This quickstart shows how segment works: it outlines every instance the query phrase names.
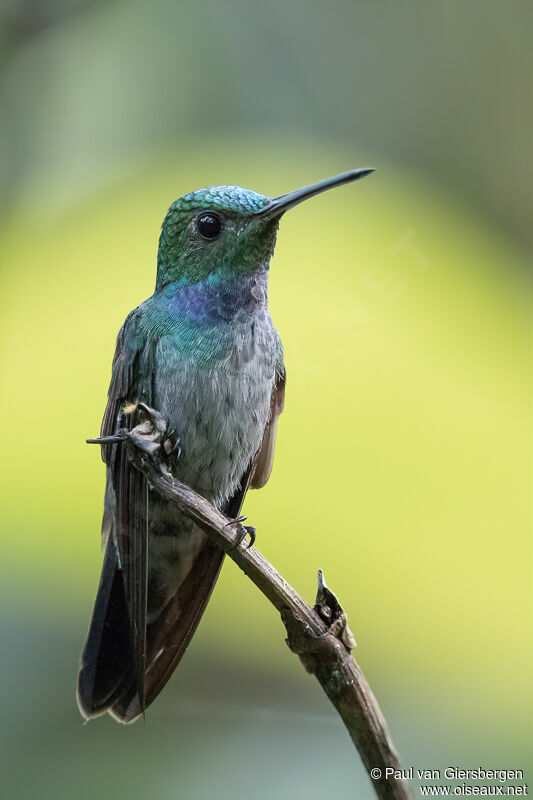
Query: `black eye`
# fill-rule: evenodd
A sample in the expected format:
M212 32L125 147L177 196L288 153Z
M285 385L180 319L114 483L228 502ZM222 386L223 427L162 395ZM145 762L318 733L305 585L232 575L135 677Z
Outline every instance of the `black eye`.
M214 239L219 235L222 226L219 218L213 214L202 214L198 219L197 224L197 228L201 236L207 239Z

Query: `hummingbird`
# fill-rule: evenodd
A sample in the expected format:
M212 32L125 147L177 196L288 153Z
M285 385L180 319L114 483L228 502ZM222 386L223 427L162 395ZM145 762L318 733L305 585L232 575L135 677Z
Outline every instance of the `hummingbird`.
M171 205L163 221L158 250L155 293L128 315L118 335L107 402L101 429L101 438L116 436L118 431L131 430L148 414L163 419L169 432L165 449L171 475L200 493L232 520L238 519L246 491L263 487L271 475L278 418L283 409L286 379L282 343L269 314L267 293L269 269L281 216L299 203L322 192L362 178L374 170L365 168L352 170L273 199L237 186L211 186L186 194ZM150 488L141 472L132 466L123 443L102 443L102 454L107 474L101 539L105 551L101 576L78 677L77 701L82 715L88 719L106 712L119 721L127 724L139 718L162 690L183 655L199 623L221 569L224 554L189 517Z

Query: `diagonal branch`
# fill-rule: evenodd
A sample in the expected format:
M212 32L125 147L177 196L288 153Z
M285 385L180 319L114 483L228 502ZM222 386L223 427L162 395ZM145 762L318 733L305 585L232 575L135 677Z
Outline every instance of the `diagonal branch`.
M290 649L299 656L306 670L314 675L337 710L360 755L379 800L409 800L411 794L404 779L394 777L393 772L401 769L399 759L389 733L386 721L366 679L349 651L356 645L347 623L346 616L333 593L328 589L320 571L316 605L312 609L255 547L247 547L245 540L249 530L243 526L241 520L229 520L208 501L189 487L173 478L152 445L146 446L146 440L136 435L137 430L131 433L121 432L112 437L87 441L98 443L124 442L133 465L142 471L152 489L192 518L213 542L227 553L280 613L287 632L287 643Z

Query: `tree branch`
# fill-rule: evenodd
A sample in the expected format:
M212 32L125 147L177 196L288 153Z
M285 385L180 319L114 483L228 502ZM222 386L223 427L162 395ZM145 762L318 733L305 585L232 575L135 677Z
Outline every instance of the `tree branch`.
M367 681L351 654L355 641L348 627L346 615L332 592L327 588L321 570L315 607L311 608L255 547L247 547L246 535L249 531L240 520L229 520L204 498L189 487L173 478L159 457L165 448L159 448L158 437L148 436L145 424L131 432L122 431L112 437L86 441L103 444L122 441L134 466L142 471L151 487L169 502L173 502L197 524L244 572L279 612L287 632L287 643L290 649L299 656L306 670L314 675L337 710L362 760L379 800L409 800L411 795L406 782L389 771L401 769L399 759L389 733L386 721Z

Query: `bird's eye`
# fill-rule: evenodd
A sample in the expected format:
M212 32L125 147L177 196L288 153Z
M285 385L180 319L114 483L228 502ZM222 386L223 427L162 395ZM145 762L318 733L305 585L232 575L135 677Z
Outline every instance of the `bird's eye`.
M211 240L218 236L221 230L222 226L220 218L213 214L202 214L197 221L197 228L200 235L206 239Z

